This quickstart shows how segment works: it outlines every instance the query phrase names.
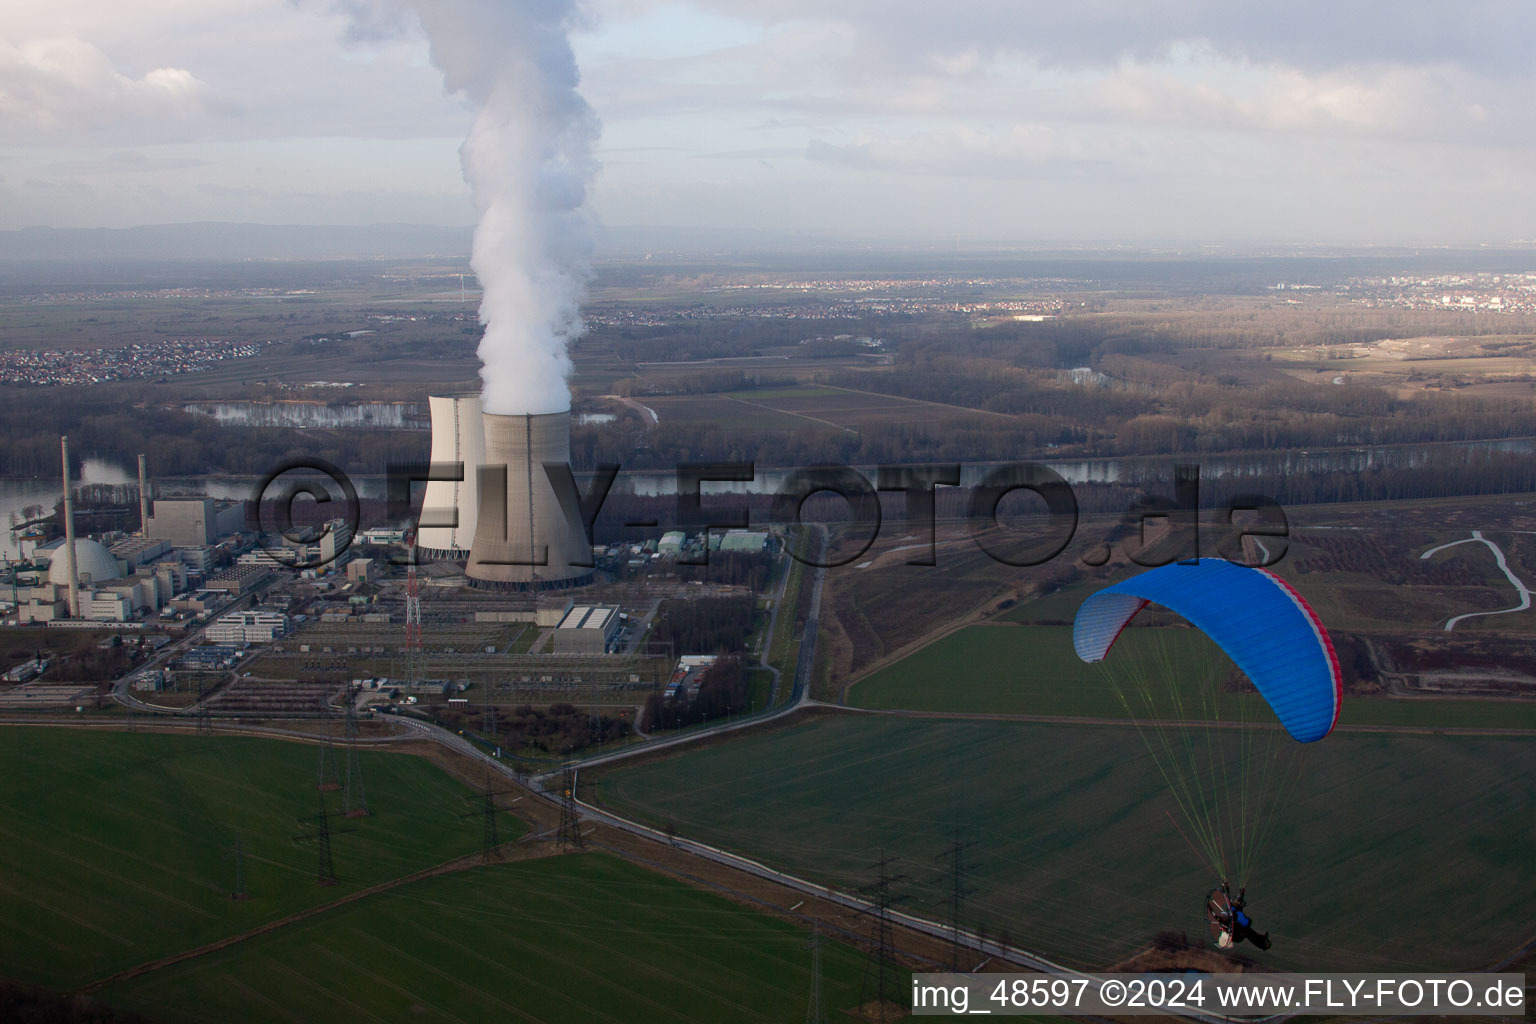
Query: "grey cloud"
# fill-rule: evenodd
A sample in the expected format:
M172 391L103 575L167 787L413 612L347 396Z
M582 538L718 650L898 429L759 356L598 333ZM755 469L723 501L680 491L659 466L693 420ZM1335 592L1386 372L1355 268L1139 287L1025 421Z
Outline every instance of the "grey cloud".
M803 150L793 147L766 147L768 148L747 149L690 154L695 159L717 159L724 160L747 159L768 159L799 156L803 155Z
M1173 0L1151 3L1116 0L1077 0L1073 3L976 0L940 4L878 0L761 0L746 14L738 4L707 0L702 3L737 17L755 17L774 24L793 20L844 21L857 26L871 52L904 59L976 48L985 54L1025 53L1050 66L1110 65L1126 57L1161 59L1178 43L1205 39L1222 53L1262 62L1279 62L1311 70L1373 62L1422 63L1448 60L1487 73L1525 74L1530 66L1530 40L1536 36L1536 6L1512 0L1484 0L1453 4L1430 0L1402 0L1382 6L1324 0L1293 0L1287 3L1253 4L1220 0Z
M59 161L48 164L45 169L51 173L74 175L114 175L126 173L151 173L211 166L209 161L193 157L152 157L136 149L107 155L97 159L65 161Z

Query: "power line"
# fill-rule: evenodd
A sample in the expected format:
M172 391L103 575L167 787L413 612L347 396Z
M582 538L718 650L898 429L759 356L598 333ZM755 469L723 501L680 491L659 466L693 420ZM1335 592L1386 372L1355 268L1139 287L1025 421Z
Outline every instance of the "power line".
M575 796L577 781L577 772L573 766L567 766L561 774L561 815L557 835L557 845L562 852L583 848L584 843L581 833L579 814L576 807Z
M482 720L481 727L482 739L486 740L494 750L499 751L500 746L498 733L497 710L495 705L491 703L485 703L482 709Z
M416 546L416 537L413 533L406 538L409 547L407 566L404 649L405 659L405 678L408 688L415 690L421 682L422 671L423 635L419 582L417 572L418 550Z
M344 698L345 704L346 769L343 802L343 814L348 817L365 817L371 813L368 807L360 759L358 743L360 727L354 701L355 695L349 686Z
M900 968L895 959L893 928L891 913L893 905L906 899L892 895L891 886L908 880L906 875L892 875L889 869L894 860L883 853L875 867L878 872L876 881L860 890L873 905L869 912L873 919L870 952L861 986L860 1005L869 1004L872 986L877 1018L883 1020L890 1008L903 1006L903 989L896 979Z
M203 735L211 735L213 731L213 725L211 713L205 702L206 694L205 684L200 675L198 680L197 691L195 725L196 734Z
M333 742L333 722L327 712L325 739L319 746L316 779L316 788L323 792L340 790L342 786L340 779Z
M806 1024L828 1024L827 1012L823 1002L822 983L821 948L825 941L822 935L819 921L813 921L811 936L806 944L811 953L811 985L809 1001L805 1018Z
M962 842L959 825L952 829L951 843L939 859L948 862L950 883L947 899L949 904L951 931L951 970L961 971L961 950L965 947L962 941L965 900L977 891L965 884L967 873L963 863L965 851L975 845L974 841Z
M315 817L298 819L301 823L308 822L315 823L313 831L294 837L295 841L314 845L317 850L317 883L322 886L333 886L340 882L335 870L331 842L332 835L354 831L350 829L332 829L329 824L329 816L323 792L320 797L320 813Z
M512 790L495 790L491 774L487 769L482 793L474 796L465 796L470 800L478 800L482 803L480 809L460 816L460 820L466 820L478 817L482 820L482 862L487 863L501 858L500 842L498 831L498 809L495 802L497 796L510 794Z

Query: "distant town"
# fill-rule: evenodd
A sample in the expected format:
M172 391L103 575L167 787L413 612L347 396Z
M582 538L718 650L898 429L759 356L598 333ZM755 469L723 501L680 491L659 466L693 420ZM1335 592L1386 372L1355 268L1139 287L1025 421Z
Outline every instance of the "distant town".
M267 343L257 342L234 343L220 338L190 338L130 345L114 348L102 347L84 350L17 350L0 352L0 383L43 386L59 386L157 378L204 371L223 361L252 357L260 353Z

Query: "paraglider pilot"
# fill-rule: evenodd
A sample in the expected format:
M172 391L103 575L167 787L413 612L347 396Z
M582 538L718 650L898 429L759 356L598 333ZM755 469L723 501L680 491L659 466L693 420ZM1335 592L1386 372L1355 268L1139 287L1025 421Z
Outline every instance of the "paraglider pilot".
M1261 934L1254 929L1252 919L1246 912L1246 888L1242 887L1236 897L1232 896L1227 881L1222 882L1222 891L1226 896L1231 909L1230 920L1226 922L1233 945L1246 939L1261 950L1268 950L1272 945L1267 931Z

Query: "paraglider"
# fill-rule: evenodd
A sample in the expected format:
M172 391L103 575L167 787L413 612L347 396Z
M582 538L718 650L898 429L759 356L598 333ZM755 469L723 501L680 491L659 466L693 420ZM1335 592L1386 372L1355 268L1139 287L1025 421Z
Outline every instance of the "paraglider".
M1220 948L1230 948L1245 940L1263 950L1268 950L1271 945L1268 932L1258 933L1246 911L1246 889L1242 887L1236 897L1232 896L1228 883L1224 880L1220 887L1207 895L1206 910L1208 922L1212 931L1213 939Z
M1279 575L1214 557L1155 568L1092 594L1078 609L1072 634L1076 654L1085 662L1103 664L1106 678L1142 736L1189 828L1183 837L1223 882L1206 896L1206 915L1215 941L1225 949L1244 939L1267 950L1269 937L1252 929L1243 888L1233 898L1225 878L1246 879L1269 833L1299 746L1322 740L1336 727L1342 702L1342 677L1331 637L1308 602ZM1134 642L1121 638L1134 619L1151 606L1173 614L1199 632L1171 628L1138 630ZM1254 700L1243 681L1232 676L1234 666L1263 702Z

